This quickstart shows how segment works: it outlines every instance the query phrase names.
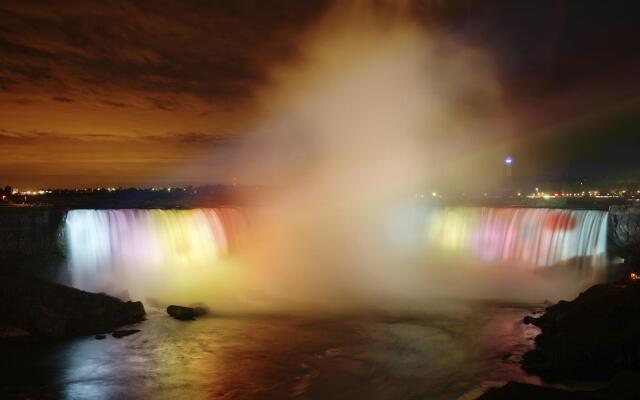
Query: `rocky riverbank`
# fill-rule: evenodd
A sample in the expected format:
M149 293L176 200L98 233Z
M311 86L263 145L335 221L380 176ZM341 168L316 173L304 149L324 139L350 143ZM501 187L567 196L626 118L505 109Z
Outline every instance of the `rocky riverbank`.
M528 371L549 379L609 379L615 374L622 371L640 371L640 287L640 283L631 282L623 284L603 284L594 286L582 293L574 300L570 302L562 301L548 308L544 315L528 320L543 331L536 339L536 349L524 354L523 367Z
M3 331L12 333L25 332L34 337L49 338L63 338L109 332L120 326L138 322L144 319L145 311L141 302L124 302L108 295L91 293L49 282L21 273L3 271L0 275L0 326L10 327Z
M636 385L640 377L640 286L640 281L626 280L613 284L595 285L570 302L564 301L549 307L543 315L537 318L527 316L523 322L537 325L543 331L535 338L536 348L524 355L523 364L525 371L538 375L550 382L565 380L578 380L610 382L605 388L594 391L571 391L511 382L502 388L491 390L479 398L484 400L497 399L517 399L522 400L531 398L568 399L640 399L640 386Z
M640 398L640 389L637 385L640 374L627 372L617 374L610 384L603 388L592 390L571 390L514 382L510 382L500 388L492 388L476 400L584 400L636 400Z

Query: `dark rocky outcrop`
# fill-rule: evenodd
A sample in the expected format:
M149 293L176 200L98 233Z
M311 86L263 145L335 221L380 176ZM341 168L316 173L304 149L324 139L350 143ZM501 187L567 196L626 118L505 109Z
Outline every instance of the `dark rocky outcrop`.
M596 396L591 392L587 391L572 391L553 388L535 385L516 382L508 382L504 387L490 389L484 394L477 398L477 400L551 400L589 400L602 399Z
M8 324L0 322L0 340L10 338L29 337L29 333L24 330Z
M640 378L640 373L624 372L616 375L610 384L602 388L591 390L571 390L514 382L509 382L505 386L498 388L492 388L482 395L477 400L585 400L636 400L640 398L640 387L637 383Z
M526 320L541 328L542 333L535 338L536 348L524 355L523 366L526 371L538 374L546 378L597 379L609 379L616 373L622 371L640 371L640 282L616 285L604 284L593 286L571 302L562 301L548 308L545 314L538 318Z
M608 235L608 249L609 253L629 260L640 260L640 207L625 205L615 205L610 207L609 212Z
M197 317L205 315L209 312L208 308L199 306L200 307L187 307L175 305L171 305L167 307L167 313L172 317L179 320L193 320Z
M140 332L140 330L138 329L129 329L125 330L117 330L112 333L112 336L119 339L120 338L134 334Z
M52 283L21 273L10 273L6 271L0 273L0 321L28 332L33 336L59 338L108 332L119 326L138 322L144 319L145 311L141 302L124 302L108 295L91 293Z
M65 256L65 248L62 227L66 210L40 207L0 207L0 269L16 270L15 269L49 279L67 279L64 269L60 268Z

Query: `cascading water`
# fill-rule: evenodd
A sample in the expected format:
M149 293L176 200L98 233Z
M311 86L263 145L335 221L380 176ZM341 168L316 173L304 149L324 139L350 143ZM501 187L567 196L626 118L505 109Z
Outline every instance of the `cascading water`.
M118 293L124 290L133 290L137 296L149 296L161 291L189 290L194 281L209 278L222 269L230 253L240 247L246 236L248 221L244 212L229 208L215 209L167 210L122 209L118 210L72 210L66 215L65 234L67 239L69 263L73 285L86 290Z
M436 210L429 215L427 223L427 243L433 248L461 253L490 262L509 262L531 267L546 267L566 264L582 267L590 267L591 271L596 271L606 263L607 223L608 213L604 211L547 209L509 208L486 208L459 207Z
M297 264L303 276L291 276L292 270L280 271L268 262L271 245L271 230L261 225L262 235L250 236L248 210L219 208L184 210L72 210L66 215L65 231L68 247L68 261L74 286L86 290L118 294L126 290L135 298L153 297L157 299L186 302L207 301L222 307L233 307L246 300L245 295L254 296L253 304L262 305L267 299L290 294L295 285L304 284L306 276L317 285L317 276L322 273L322 266L306 267L304 260ZM411 218L418 226L407 231L410 236L426 235L426 246L422 243L416 270L407 265L403 270L391 264L382 271L370 270L385 277L394 276L410 285L418 282L415 288L399 287L399 292L410 292L419 297L441 296L444 289L448 296L486 296L525 297L520 289L532 289L537 285L526 270L579 270L582 283L590 283L606 263L607 211L510 208L475 208L455 207L429 210ZM555 277L540 284L545 288L544 296L551 296L568 286ZM361 287L366 277L359 275L348 279L354 290ZM419 242L405 236L391 235L402 242ZM328 278L343 282L344 276L328 274ZM488 264L507 268L482 268ZM391 284L387 278L381 291ZM355 257L352 262L368 263ZM376 291L371 298L376 299L380 294ZM506 287L512 291L496 291ZM405 254L411 250L400 248Z

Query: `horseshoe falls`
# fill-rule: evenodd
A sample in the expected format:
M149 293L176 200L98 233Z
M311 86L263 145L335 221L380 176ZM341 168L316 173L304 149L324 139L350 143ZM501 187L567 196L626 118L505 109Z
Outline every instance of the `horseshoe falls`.
M237 291L252 292L274 289L268 282L284 283L278 290L286 293L294 282L304 283L306 277L322 275L323 266L308 255L309 262L285 273L270 265L253 265L240 261L242 254L256 250L251 245L251 220L246 210L231 208L202 208L189 210L131 209L103 210L72 210L67 213L64 229L67 245L68 263L73 286L90 291L103 291L117 296L126 291L134 298L149 297L187 302L210 299L222 294L233 303ZM520 271L518 277L502 285L514 287L513 280L523 286L535 284L521 281L533 272L556 271L579 271L581 280L597 280L606 265L607 235L607 211L522 208L451 207L435 209L416 214L418 228L411 234L417 238L421 248L417 267L412 269L391 264L384 272L371 268L371 273L387 277L406 275L402 282L424 282L424 286L412 289L402 287L399 291L427 296L445 288L453 296L459 293L476 293L475 289L484 287L487 292L514 271ZM269 251L270 234L264 235L259 238L261 251ZM331 270L345 276L355 271L346 266ZM346 279L346 284L358 286L368 277ZM259 264L266 254L252 254L251 261ZM438 276L438 270L455 273L446 279ZM299 274L295 276L274 276L288 273ZM331 274L331 279L344 279ZM271 232L263 227L262 232ZM341 248L348 251L348 245Z

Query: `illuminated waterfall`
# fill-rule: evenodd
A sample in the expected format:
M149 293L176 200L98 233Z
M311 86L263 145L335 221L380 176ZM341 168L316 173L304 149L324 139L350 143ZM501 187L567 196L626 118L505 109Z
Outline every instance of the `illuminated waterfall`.
M602 267L606 261L607 221L607 211L521 208L486 208L456 207L436 210L429 214L427 222L427 243L431 248L463 254L489 262L509 262L534 267L545 267L563 264L568 264L589 267Z
M103 291L117 295L126 290L136 299L151 297L173 302L220 301L232 306L238 303L238 296L271 289L275 282L283 283L286 292L293 272L282 273L270 263L269 254L274 241L269 225L249 230L250 219L255 226L257 216L243 209L216 208L184 210L72 210L67 213L65 225L69 268L74 286L88 291ZM400 242L418 243L417 238L427 236L420 246L399 247L404 254L417 249L421 255L418 268L430 277L416 276L411 279L435 285L424 293L437 292L438 286L451 287L452 283L439 285L437 274L457 271L478 287L490 287L498 280L515 273L526 279L529 269L539 269L577 267L584 279L591 280L595 277L582 272L596 272L606 263L607 211L511 208L475 208L456 207L429 210L408 215L412 222L409 229L392 229L393 237ZM304 275L322 276L322 267L306 267ZM368 264L356 252L358 258L352 260L366 268ZM388 271L401 278L403 274L390 265ZM481 266L491 264L503 267L488 270ZM362 284L357 278L353 283L355 289ZM351 272L347 267L342 275L346 276ZM451 282L460 282L456 276Z
M217 209L165 210L122 209L118 210L72 210L66 215L65 229L70 267L73 285L81 289L117 293L124 290L133 290L138 295L148 295L170 286L183 285L188 291L190 282L208 278L219 269L229 253L241 246L247 223L246 215L240 210L228 208Z

